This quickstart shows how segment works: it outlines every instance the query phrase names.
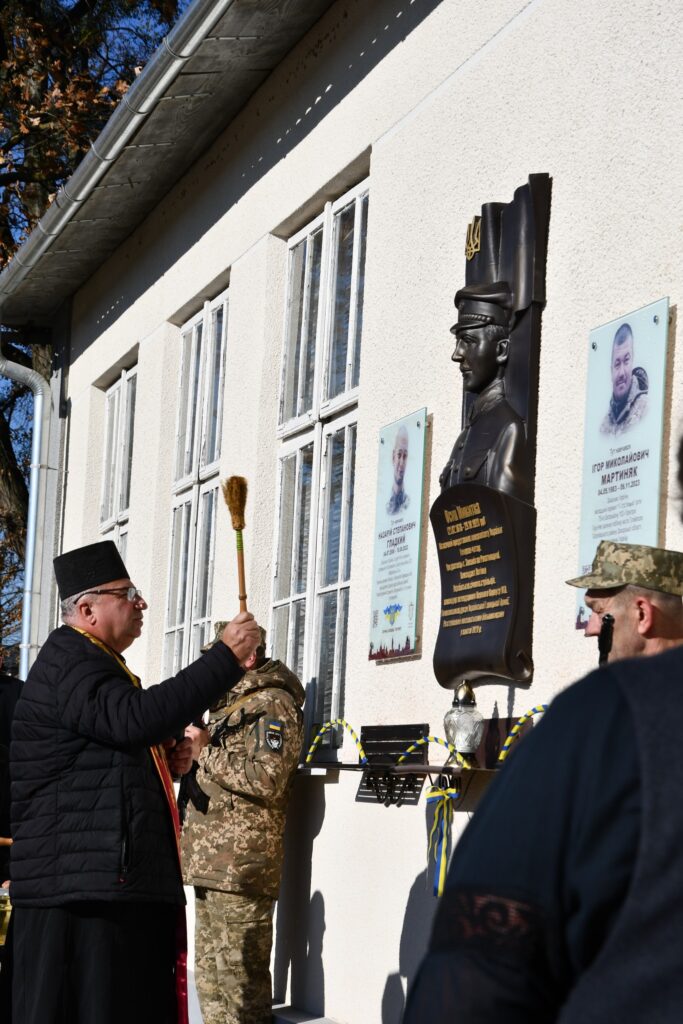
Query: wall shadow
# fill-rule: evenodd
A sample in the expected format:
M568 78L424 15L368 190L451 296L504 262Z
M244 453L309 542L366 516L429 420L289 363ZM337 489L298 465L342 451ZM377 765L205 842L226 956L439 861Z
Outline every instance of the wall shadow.
M275 1004L285 1002L289 979L292 1006L322 1016L325 1002L325 982L322 952L325 927L325 907L323 894L318 891L311 893L313 846L322 826L325 813L325 786L330 781L327 776L301 776L296 779L288 809L282 882L279 896L274 945L273 986Z
M433 891L435 863L432 857L424 870L416 877L409 890L400 939L398 971L388 975L382 999L381 1010L381 1024L400 1024L405 1007L404 985L406 992L410 991L427 948L434 916L438 903ZM427 847L434 816L433 808L430 804L425 809L425 862L427 857Z

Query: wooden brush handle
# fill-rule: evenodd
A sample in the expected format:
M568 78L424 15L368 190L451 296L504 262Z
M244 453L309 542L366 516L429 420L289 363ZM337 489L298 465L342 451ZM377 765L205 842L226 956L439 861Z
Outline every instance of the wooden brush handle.
M242 530L235 531L236 538L239 593L239 611L247 611L247 600L246 585L244 563L244 558Z

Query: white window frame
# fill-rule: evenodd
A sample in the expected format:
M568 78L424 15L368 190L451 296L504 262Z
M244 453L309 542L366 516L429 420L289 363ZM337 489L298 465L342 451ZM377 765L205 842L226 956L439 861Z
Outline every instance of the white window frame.
M200 655L200 648L209 638L211 624L213 577L215 554L215 519L219 498L219 479L215 477L175 495L172 504L170 538L169 567L163 640L164 676L173 675ZM176 590L176 612L173 623L169 625L169 605L171 584L175 580L179 566L176 560L174 521L176 510L188 505L189 513L189 525L187 531L187 565L184 589L184 616L182 622L178 622L177 613L181 589ZM202 534L201 512L204 495L214 492L214 524L209 536L209 558L205 564L200 561L200 553ZM207 590L207 609L203 615L195 615L199 587L205 579ZM177 635L181 628L184 633L180 649L174 643L173 656L169 656L168 637ZM176 555L182 560L184 553L182 538ZM194 631L200 634L197 638Z
M199 657L201 647L210 638L213 595L213 583L215 560L216 521L220 500L220 484L217 476L200 485L195 495L196 507L194 518L194 563L191 594L187 659L185 663L189 663ZM201 515L205 495L213 495L213 510L207 537L208 545L208 557L205 561L202 557L205 524ZM206 609L198 615L197 604L200 587L204 582L206 586Z
M132 460L132 450L134 443L134 418L131 424L128 415L132 382L135 381L135 393L137 399L137 364L127 370L122 370L117 380L105 391L105 408L102 471L100 498L100 533L111 534L117 543L120 533L126 533L130 510L129 501L124 507L122 503L128 465ZM117 400L118 420L116 427L116 435L109 445L109 430L111 410L110 401ZM106 518L102 518L107 490L111 492L111 511ZM129 493L131 479L127 480Z
M295 670L297 666L293 609L298 600L305 599L306 603L301 673L303 682L316 681L315 703L306 710L310 726L324 697L319 688L324 598L329 593L351 592L351 572L346 580L323 584L326 496L330 466L328 459L330 437L340 430L345 430L343 490L340 524L339 576L343 574L346 557L351 452L348 443L350 427L356 427L356 451L359 386L351 386L355 363L360 357L361 341L347 349L346 390L330 399L326 397L329 376L335 295L335 215L351 202L355 202L354 239L360 239L362 200L370 192L367 178L334 202L326 204L324 211L289 240L287 298L284 321L281 367L279 418L277 434L279 441L276 496L278 519L283 522L281 514L285 460L309 445L313 447L307 573L304 592L277 599L280 549L280 528L275 532L273 561L275 567L272 590L270 635L275 643L274 628L277 608L289 606L285 660ZM292 250L304 239L313 235L321 226L323 231L311 409L283 421L286 398L288 346L292 296L290 280L293 269ZM330 718L338 717L342 710L344 682L341 670L342 653L347 638L341 639L343 600L337 599L337 610ZM355 243L351 275L348 338L356 339L357 291L361 246ZM298 469L295 484L295 506L292 511L291 560L296 557L296 531L298 516ZM305 356L302 346L298 386L300 391L304 383L302 370ZM308 305L306 292L302 299L305 316ZM289 566L290 580L294 578L294 561Z
M172 675L199 656L199 648L210 638L215 542L215 522L219 499L219 471L227 355L228 289L215 298L205 303L202 310L181 327L181 349L176 422L176 445L174 455L174 476L183 458L180 474L172 483L168 572L162 655L165 675ZM189 525L187 537L187 573L184 585L184 615L182 623L177 620L178 598L176 593L176 615L169 621L169 601L179 568L176 558L183 558L183 548L175 548L174 521L176 510L186 504L189 508ZM201 515L204 495L214 492L213 523L208 535L209 551L207 560L200 559L203 536ZM216 425L214 458L206 462L214 394ZM211 388L216 341L220 343L218 389ZM203 614L196 615L199 590L204 583L206 587L207 608ZM222 325L219 339L212 331L212 323L222 309ZM189 367L196 375L196 403L192 402L191 383L187 376ZM182 642L169 647L169 637L177 635L183 629ZM198 332L202 332L201 354L197 365ZM186 441L193 434L191 450ZM180 445L181 437L185 442L181 453ZM192 339L188 345L185 340L189 335Z
M117 524L114 538L116 545L119 550L122 559L125 565L127 555L127 551L129 528L129 521L127 521Z
M317 506L316 552L315 564L313 629L316 643L312 645L315 658L312 668L316 678L319 670L323 599L326 594L338 593L335 636L339 638L342 615L341 592L347 590L350 600L351 582L350 565L348 579L340 579L341 569L346 559L347 527L349 512L349 500L348 491L350 479L349 471L351 455L347 441L349 434L348 427L356 427L356 453L357 449L357 410L354 408L322 425L320 452L319 488ZM326 524L324 498L329 479L329 442L332 435L343 429L345 433L342 504L339 532L340 537L339 558L340 571L336 582L324 584L322 580L326 552L324 542ZM330 719L338 718L342 710L343 688L344 680L341 673L342 643L335 642ZM316 707L318 702L316 694Z
M334 202L328 202L322 213L288 240L288 276L287 299L283 330L279 411L278 438L282 439L310 426L318 420L326 418L358 403L359 386L351 386L354 358L358 359L360 347L356 350L349 346L346 369L347 388L339 395L330 398L326 397L330 369L329 364L331 353L334 295L331 283L334 279L335 229L335 214L355 201L354 237L359 239L362 213L362 199L369 194L369 180L365 179ZM296 246L308 237L312 237L321 226L323 231L320 285L316 332L312 409L284 420L284 409L289 339L289 326L291 303L289 284L292 266L292 253ZM357 307L357 289L361 246L356 245L353 255L348 337L355 338ZM304 302L306 308L309 284L307 280ZM299 391L303 383L303 373L299 373ZM303 365L304 351L302 346L299 363Z
M174 496L172 503L169 537L169 566L164 623L163 646L163 672L165 677L175 674L183 664L188 645L188 607L192 601L192 579L194 568L194 559L190 562L189 552L194 551L193 539L196 531L196 517L197 511L196 488ZM182 588L176 583L185 549L182 535L176 552L177 533L175 524L176 512L184 506L188 507L189 520L181 519L181 526L187 521L187 543L188 561L185 580ZM170 636L176 637L180 629L184 630L179 652L175 643L171 657L167 650L167 643ZM169 607L172 596L172 585L175 589L175 605L173 619L169 621ZM178 608L181 592L184 598L184 611L181 622L178 618Z
M288 439L278 453L278 476L276 496L278 515L281 508L285 460L310 445L313 449L311 489L311 504L309 520L309 556L304 590L294 595L290 592L286 598L276 598L276 589L280 569L279 558L280 529L276 531L273 563L275 567L272 590L270 635L274 638L273 628L276 609L289 605L290 613L285 661L293 670L297 669L294 647L294 632L291 626L291 611L297 600L305 599L307 607L306 613L308 621L309 610L315 606L314 588L317 575L316 555L320 522L319 508L322 435L322 423L317 422L312 430ZM313 649L311 644L304 643L304 655L301 668L303 678L310 679L314 674ZM292 530L296 524L299 510L297 496L292 516ZM294 562L296 543L292 534L292 562ZM294 570L293 563L290 567L290 580ZM295 488L297 483L298 475L295 479Z
M211 478L219 469L226 368L228 309L228 289L214 299L205 303L203 309L181 328L181 359L176 408L176 445L174 453L174 476L173 491L177 493L193 485L196 481ZM209 353L213 353L216 340L211 331L212 319L220 306L223 311L221 339L222 352L217 399L217 455L212 461L205 463L210 405ZM201 326L202 337L197 386L198 402L186 401L183 410L183 400L188 367L195 363L198 331ZM176 476L180 452L179 447L181 437L186 438L183 453L183 464L189 459L189 470ZM188 433L193 433L193 443L191 452L187 444ZM190 346L186 346L185 339L191 333L192 339ZM181 419L184 412L184 432L181 433Z

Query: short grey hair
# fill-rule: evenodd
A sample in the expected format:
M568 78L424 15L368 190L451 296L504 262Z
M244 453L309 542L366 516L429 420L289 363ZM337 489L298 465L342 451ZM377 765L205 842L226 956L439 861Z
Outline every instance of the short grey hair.
M75 594L60 601L60 610L62 619L66 620L75 616L81 595Z
M621 592L625 599L636 597L646 597L662 610L665 614L674 618L680 618L683 614L683 598L679 595L644 587L634 584L626 584Z
M74 595L68 597L60 601L60 606L61 616L63 620L67 620L76 616L78 605L81 600L86 594L90 594L90 591L83 591ZM99 599L99 595L93 594L89 603L96 603Z

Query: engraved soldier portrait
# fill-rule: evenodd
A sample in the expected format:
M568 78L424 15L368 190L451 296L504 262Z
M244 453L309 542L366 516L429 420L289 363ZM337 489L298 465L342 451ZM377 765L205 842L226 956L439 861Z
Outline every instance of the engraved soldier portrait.
M270 968L273 911L280 884L286 811L291 787L302 747L304 690L298 678L281 662L265 658L265 634L262 630L262 642L247 666L247 673L229 696L211 709L207 728L189 727L198 757L182 839L184 881L196 888L195 979L205 1024L264 1024L271 1020L272 990Z
M386 507L386 514L392 517L407 510L410 503L410 497L404 489L404 484L409 452L409 434L406 426L401 424L396 434L392 454L392 489Z
M505 371L509 353L513 298L507 281L468 286L457 291L454 302L458 312L458 321L451 329L457 341L451 360L459 364L464 390L473 396L465 421L464 428L456 440L449 459L440 476L441 491L460 483L480 483L527 502L531 501L531 483L528 462L527 439L524 421L507 401L505 386Z
M612 345L610 365L612 392L608 410L600 426L600 434L616 436L625 433L633 426L645 417L648 407L649 381L647 371L641 366L635 366L633 331L629 323L622 323L615 334Z

